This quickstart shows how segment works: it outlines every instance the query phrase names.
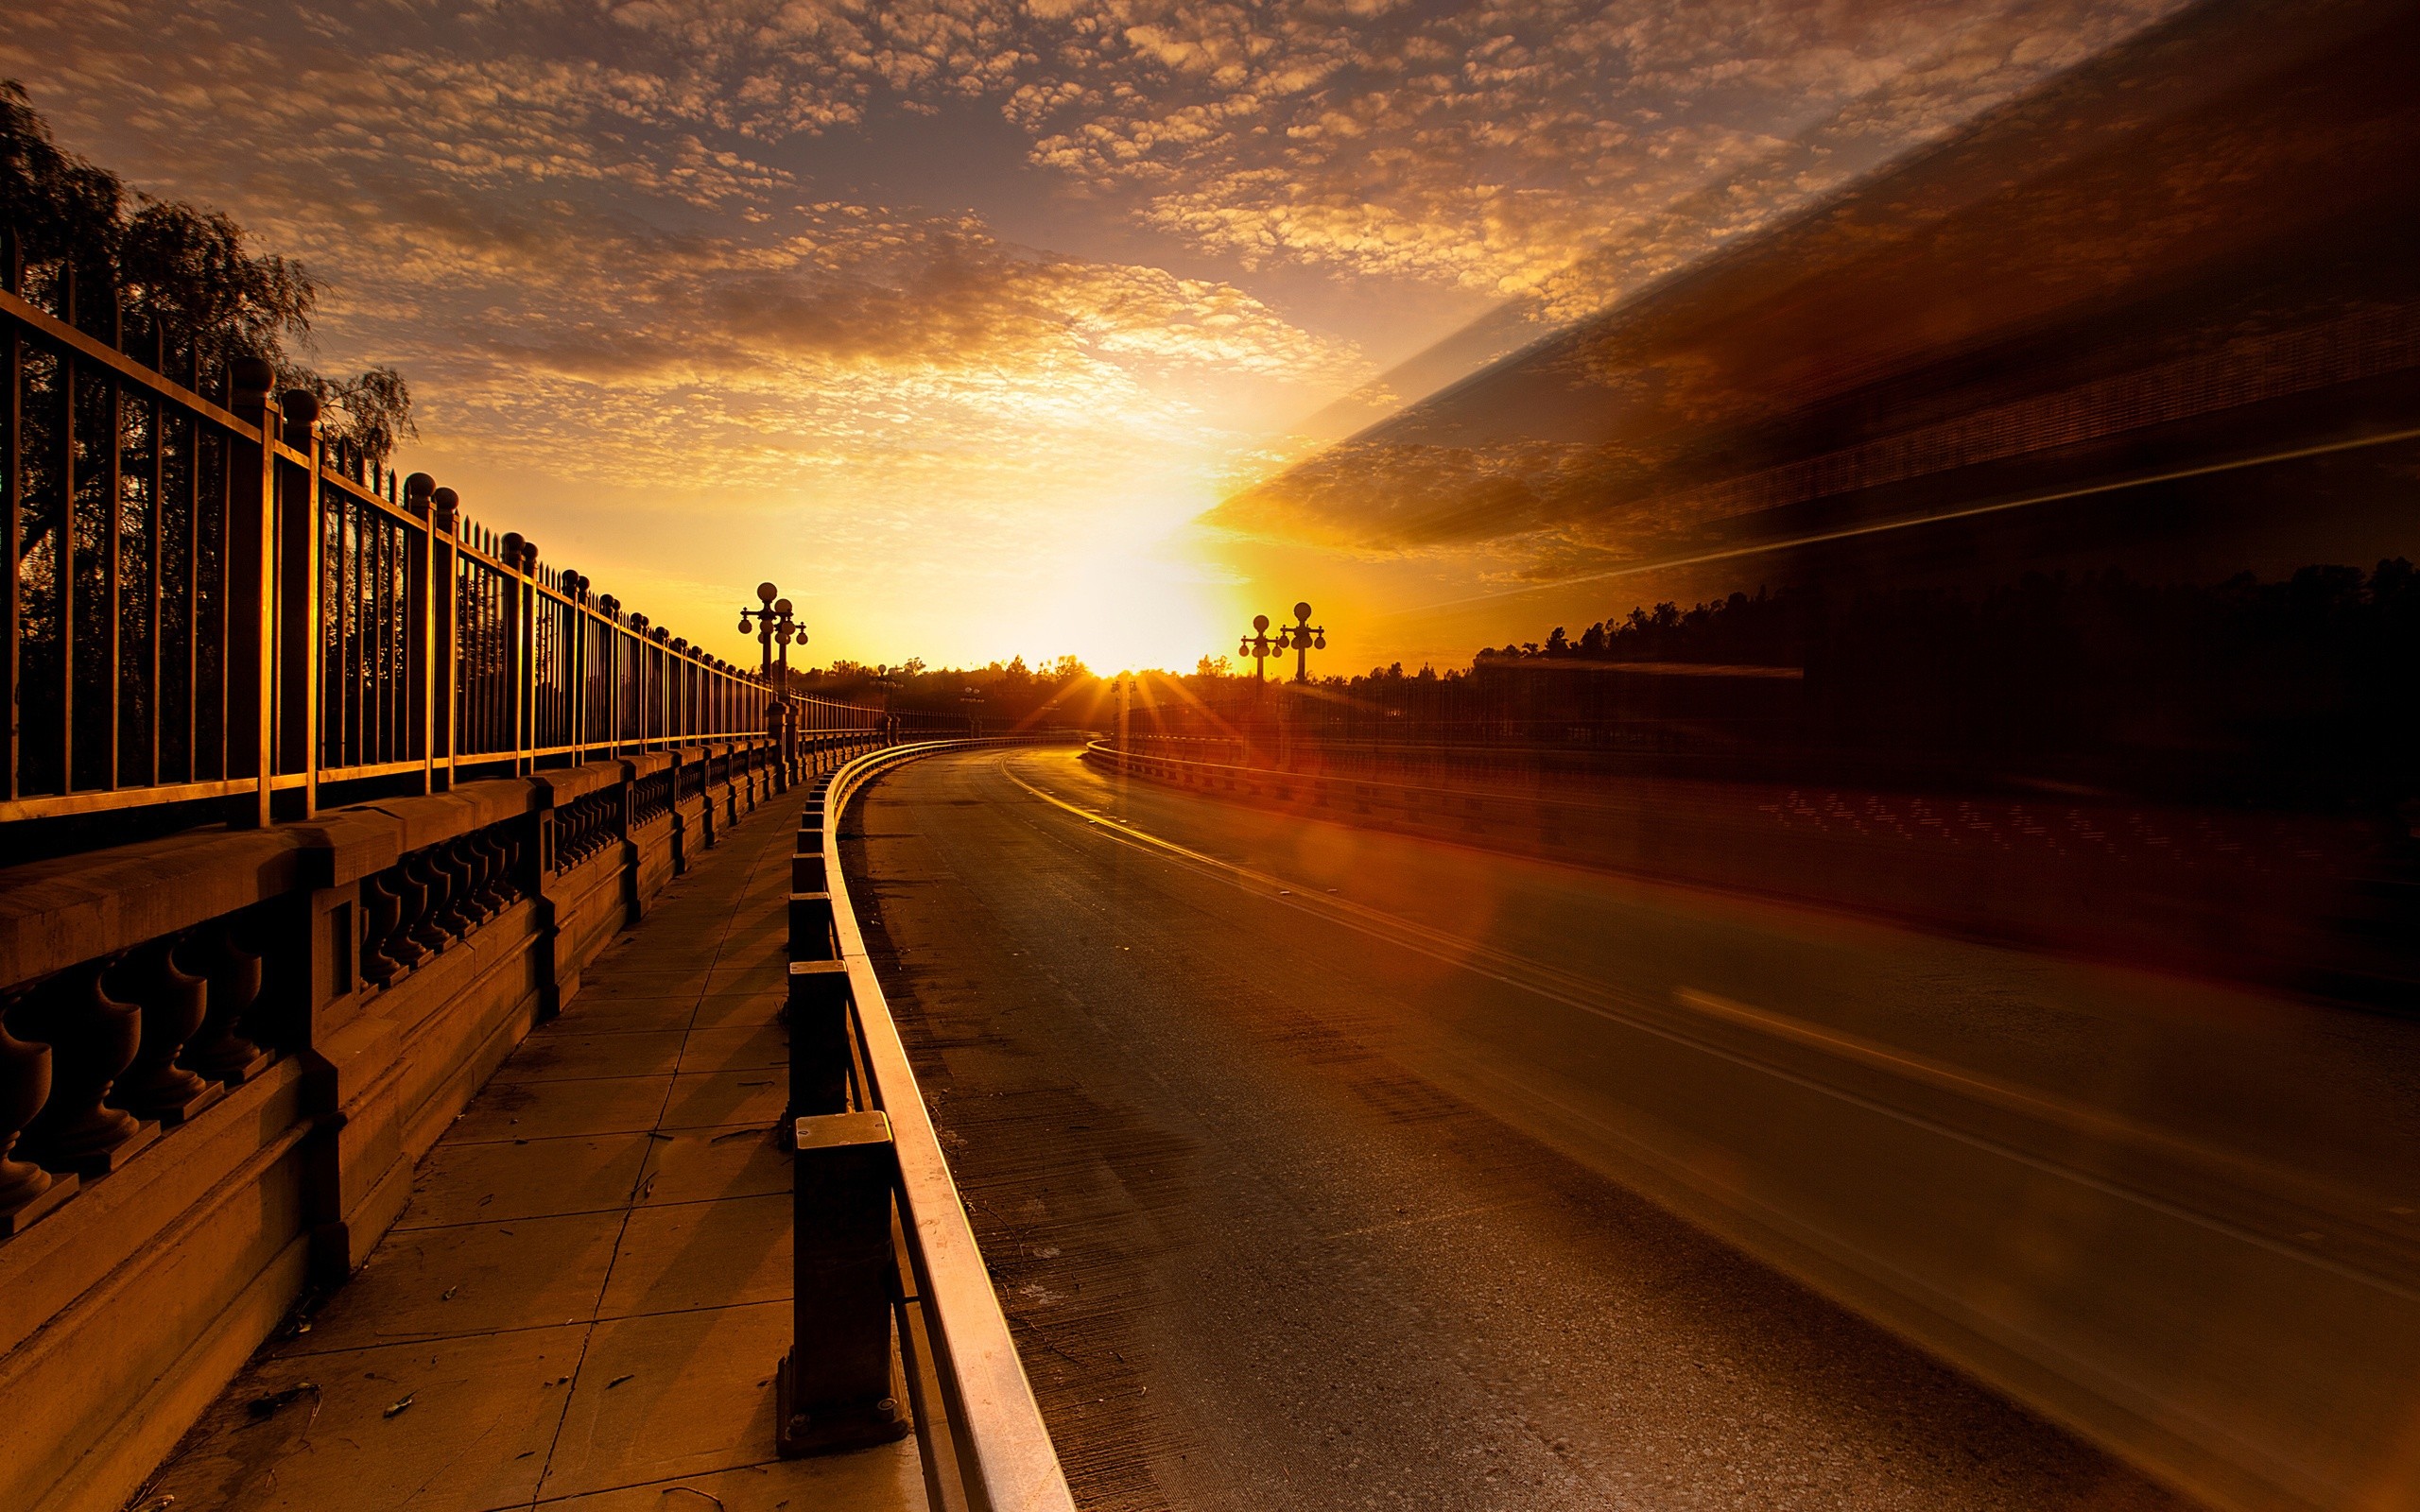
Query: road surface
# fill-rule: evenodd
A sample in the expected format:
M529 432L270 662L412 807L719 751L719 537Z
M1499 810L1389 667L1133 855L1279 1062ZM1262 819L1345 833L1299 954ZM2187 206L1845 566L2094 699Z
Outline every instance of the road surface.
M1601 1068L1576 1003L1700 996L1995 1071L2207 1136L2267 1143L2282 1119L2301 1147L2358 1173L2398 1153L2373 1125L2377 1108L2420 1127L2397 1026L2348 1016L2317 1037L2246 995L1911 934L1783 906L1262 813L1098 774L1060 748L929 758L883 780L850 816L842 839L862 920L1080 1503L1090 1508L1734 1508L2149 1509L2189 1505L2113 1458L1631 1193L1593 1153L1585 1105ZM2187 1065L2168 1024L2187 1014L2268 1047L2257 1074ZM2315 1075L2334 1078L2374 1121L2339 1129L2273 1089Z

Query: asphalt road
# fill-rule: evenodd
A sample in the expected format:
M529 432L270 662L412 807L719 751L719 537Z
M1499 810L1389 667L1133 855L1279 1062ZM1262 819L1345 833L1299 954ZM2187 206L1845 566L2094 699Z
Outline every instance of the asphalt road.
M1098 775L1060 749L931 758L883 780L842 831L861 918L1080 1503L1094 1508L2154 1508L2187 1504L2120 1463L1627 1191L1550 1110L1584 1099L1596 1071L1567 1005L1578 990L1647 1003L1692 993L2043 1087L2201 1138L2267 1151L2282 1140L2348 1180L2404 1180L2420 1103L2401 1026L2351 1016L2325 1021L2239 993L1935 938L1772 904L1269 815ZM2286 1084L2338 1086L2334 1115L2276 1090Z

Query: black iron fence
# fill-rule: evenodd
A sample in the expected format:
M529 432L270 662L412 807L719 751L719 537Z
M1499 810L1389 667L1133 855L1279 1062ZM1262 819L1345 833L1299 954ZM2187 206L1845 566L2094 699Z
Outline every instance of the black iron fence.
M775 698L758 675L717 658L593 589L584 574L542 563L535 543L466 519L453 491L420 473L405 479L320 431L319 401L300 389L273 399L274 372L256 358L216 363L160 329L131 331L114 304L78 310L73 281L54 274L33 290L12 254L0 266L0 487L7 517L4 692L12 710L0 821L196 803L235 823L260 824L368 795L446 790L453 782L767 731ZM881 711L791 696L778 720L793 738L882 728Z

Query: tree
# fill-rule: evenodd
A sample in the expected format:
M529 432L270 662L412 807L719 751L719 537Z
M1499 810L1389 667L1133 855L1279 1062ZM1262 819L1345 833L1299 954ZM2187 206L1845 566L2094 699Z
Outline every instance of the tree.
M59 147L21 83L0 79L0 218L26 269L26 295L104 339L156 335L163 359L174 352L207 385L235 358L260 358L272 364L282 387L306 389L323 403L323 435L382 465L402 438L416 436L409 386L392 367L372 367L349 380L329 379L295 358L288 344L307 347L322 285L301 262L249 250L243 228L223 213L130 192L114 174Z
M311 389L323 403L322 434L382 465L402 439L419 435L412 415L412 398L405 378L392 367L369 368L348 382L336 383L302 369L294 370L300 386Z

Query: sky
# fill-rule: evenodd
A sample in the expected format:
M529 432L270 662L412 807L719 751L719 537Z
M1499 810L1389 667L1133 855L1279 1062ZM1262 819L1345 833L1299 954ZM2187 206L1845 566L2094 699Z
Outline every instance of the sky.
M1405 405L1788 216L2160 18L2174 0L1616 0L1611 4L1238 4L780 0L393 0L304 8L249 0L29 0L0 37L0 76L20 78L61 142L152 194L219 207L328 282L312 357L329 372L391 363L412 382L422 432L398 459L458 490L467 512L714 651L752 661L734 612L769 577L800 606L814 660L962 664L1073 652L1103 673L1230 652L1253 614L1311 599L1341 670L1400 660L1459 665L1480 642L1538 638L1538 625L1427 619L1409 606L1466 593L1495 565L1438 545L1316 537L1253 488Z

